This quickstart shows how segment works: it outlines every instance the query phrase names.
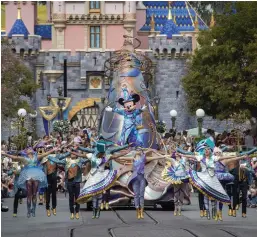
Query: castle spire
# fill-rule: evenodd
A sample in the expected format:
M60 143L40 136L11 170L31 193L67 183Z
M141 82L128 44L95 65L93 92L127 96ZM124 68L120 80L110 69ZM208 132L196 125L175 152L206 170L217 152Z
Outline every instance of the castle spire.
M194 27L195 25L195 31L199 31L199 26L197 14L195 16Z
M21 19L21 10L20 1L18 1L17 5L18 5L17 9L18 9L17 19Z
M215 21L213 11L212 14L210 23L210 27L213 27L215 25Z
M155 24L154 15L152 14L150 23L151 25L151 31L155 31Z
M172 20L171 6L172 2L173 1L169 1L169 9L168 16L168 20Z

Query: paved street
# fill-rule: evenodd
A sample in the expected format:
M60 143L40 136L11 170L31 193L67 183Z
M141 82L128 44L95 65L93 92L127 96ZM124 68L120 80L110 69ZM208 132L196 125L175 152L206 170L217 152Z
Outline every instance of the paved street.
M257 230L257 213L256 209L248 209L248 216L245 220L239 215L235 218L227 216L227 208L223 211L224 221L220 222L210 221L200 218L198 208L196 196L192 198L192 205L184 207L183 216L179 217L174 217L172 212L168 211L164 211L160 208L154 209L150 208L146 210L145 219L138 221L135 216L135 210L130 209L126 210L119 208L112 210L102 212L99 220L91 220L91 212L81 209L81 220L69 220L68 199L61 194L58 194L58 203L57 216L47 217L43 206L39 206L36 213L37 217L28 219L26 216L26 206L25 201L19 206L18 213L18 217L14 219L12 216L12 203L13 199L5 199L5 205L9 205L10 211L6 213L2 213L2 236L7 237L60 237L79 237L86 236L95 237L102 236L106 237L110 236L115 237L203 237L249 237L256 236Z

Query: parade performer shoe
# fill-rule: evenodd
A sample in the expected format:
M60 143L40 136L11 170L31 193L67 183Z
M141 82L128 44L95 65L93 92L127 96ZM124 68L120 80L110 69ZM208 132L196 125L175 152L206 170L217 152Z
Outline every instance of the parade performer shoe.
M104 203L101 203L100 208L102 211L104 208Z
M246 215L246 213L242 213L242 217L244 218L248 217Z
M17 217L17 214L15 213L13 213L13 217Z
M57 211L56 213L56 208L54 208L52 209L53 215L55 215L56 217Z
M210 220L211 219L210 212L211 211L207 211L207 219Z
M72 221L74 218L74 213L71 213L70 218Z
M97 209L93 208L93 212L92 219L95 219L96 217L96 210Z
M229 209L228 214L228 216L232 216L232 209Z
M202 210L200 210L200 217L203 218L204 216L204 211Z
M143 219L144 219L144 208L141 208L140 211L140 218Z
M178 209L178 216L181 216L181 206L179 206Z
M51 214L50 210L47 210L47 216L50 217L51 215Z
M177 216L177 210L174 211L174 216Z
M207 217L207 210L204 210L204 217Z
M212 219L215 219L216 221L216 217L217 213L216 214L217 210L214 208L212 208Z
M223 221L222 214L222 212L221 209L218 213L218 219L219 221Z
M32 216L35 217L36 215L35 214L35 210L34 207L31 211Z
M140 213L140 209L138 208L136 209L137 213L137 219L140 219L141 217Z
M27 218L30 218L31 217L31 213L29 211L27 214Z
M108 210L109 210L109 205L108 201L105 205L105 209Z
M236 210L233 210L232 214L234 218L235 216L236 218Z
M77 220L81 217L79 217L79 213L76 213L75 217Z
M97 220L100 216L100 209L99 207L96 211L96 218Z

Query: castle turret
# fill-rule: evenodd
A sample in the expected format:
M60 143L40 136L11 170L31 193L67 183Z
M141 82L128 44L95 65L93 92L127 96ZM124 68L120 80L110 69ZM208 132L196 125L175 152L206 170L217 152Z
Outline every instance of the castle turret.
M136 24L136 2L134 1L125 1L124 4L124 30L125 30L124 34L133 37L134 35L134 31Z
M28 38L29 32L27 28L22 20L21 15L21 9L20 2L18 2L18 9L17 7L18 11L17 18L10 31L8 34L9 39L10 38L14 35L22 35L25 37L23 38Z
M64 49L65 46L64 31L66 27L66 22L65 5L65 1L59 1L57 2L53 2L53 16L52 20L54 25L53 34L53 48L62 49Z

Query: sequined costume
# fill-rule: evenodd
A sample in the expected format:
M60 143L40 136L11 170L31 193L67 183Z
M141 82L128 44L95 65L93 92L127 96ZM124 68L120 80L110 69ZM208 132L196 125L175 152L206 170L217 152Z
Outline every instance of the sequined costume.
M93 214L92 218L100 218L100 208L102 201L103 196L102 195L105 191L112 187L115 182L117 178L117 171L112 169L110 165L110 169L105 169L105 167L112 155L114 153L128 147L128 145L112 148L111 147L115 143L108 141L103 140L99 140L94 144L94 148L90 149L91 148L86 148L80 147L79 149L85 152L93 154L90 159L91 163L91 169L89 173L88 178L83 188L81 190L77 202L81 204L87 202L92 196L93 208ZM98 156L100 153L105 155L100 158Z
M79 158L75 159L69 158L64 158L69 154L64 154L59 157L49 156L48 155L48 160L60 165L64 165L65 167L65 175L66 183L65 181L69 194L69 206L71 215L71 219L74 219L74 204L74 199L77 200L80 190L80 184L82 181L82 170L81 172L82 165L89 161L87 160L89 159ZM75 210L77 218L78 220L78 214L80 209L80 205L77 201L75 204L76 205ZM69 171L70 169L75 170L75 176L73 177L69 177ZM60 158L62 159L57 159Z
M27 158L29 157L24 157L24 159L26 162L25 166L22 170L20 174L19 178L17 182L17 187L22 189L26 189L26 181L30 180L39 181L39 187L37 188L46 188L47 186L47 181L46 176L42 169L42 167L38 161L37 154L38 153L34 153L33 158L33 159Z
M118 142L119 145L124 145L130 143L132 143L132 146L139 146L143 147L143 143L138 133L137 126L142 125L137 122L140 121L137 117L144 111L140 109L136 109L130 112L121 109L115 108L114 107L113 112L120 114L124 117L124 122L123 124L121 136Z
M197 159L200 163L202 171L198 172L193 170L189 170L190 178L190 180L193 186L194 186L201 192L206 196L212 200L215 200L220 202L229 204L230 203L230 199L215 174L214 167L215 169L215 164L218 160L218 157L212 155L209 161L203 156L197 156Z
M174 192L174 198L175 210L174 215L181 215L181 208L183 204L184 199L187 195L189 177L188 173L186 169L186 159L182 157L179 161L175 160L176 159L172 160L172 162L171 166L167 167L168 166L165 167L162 173L162 177L164 180L173 184Z

